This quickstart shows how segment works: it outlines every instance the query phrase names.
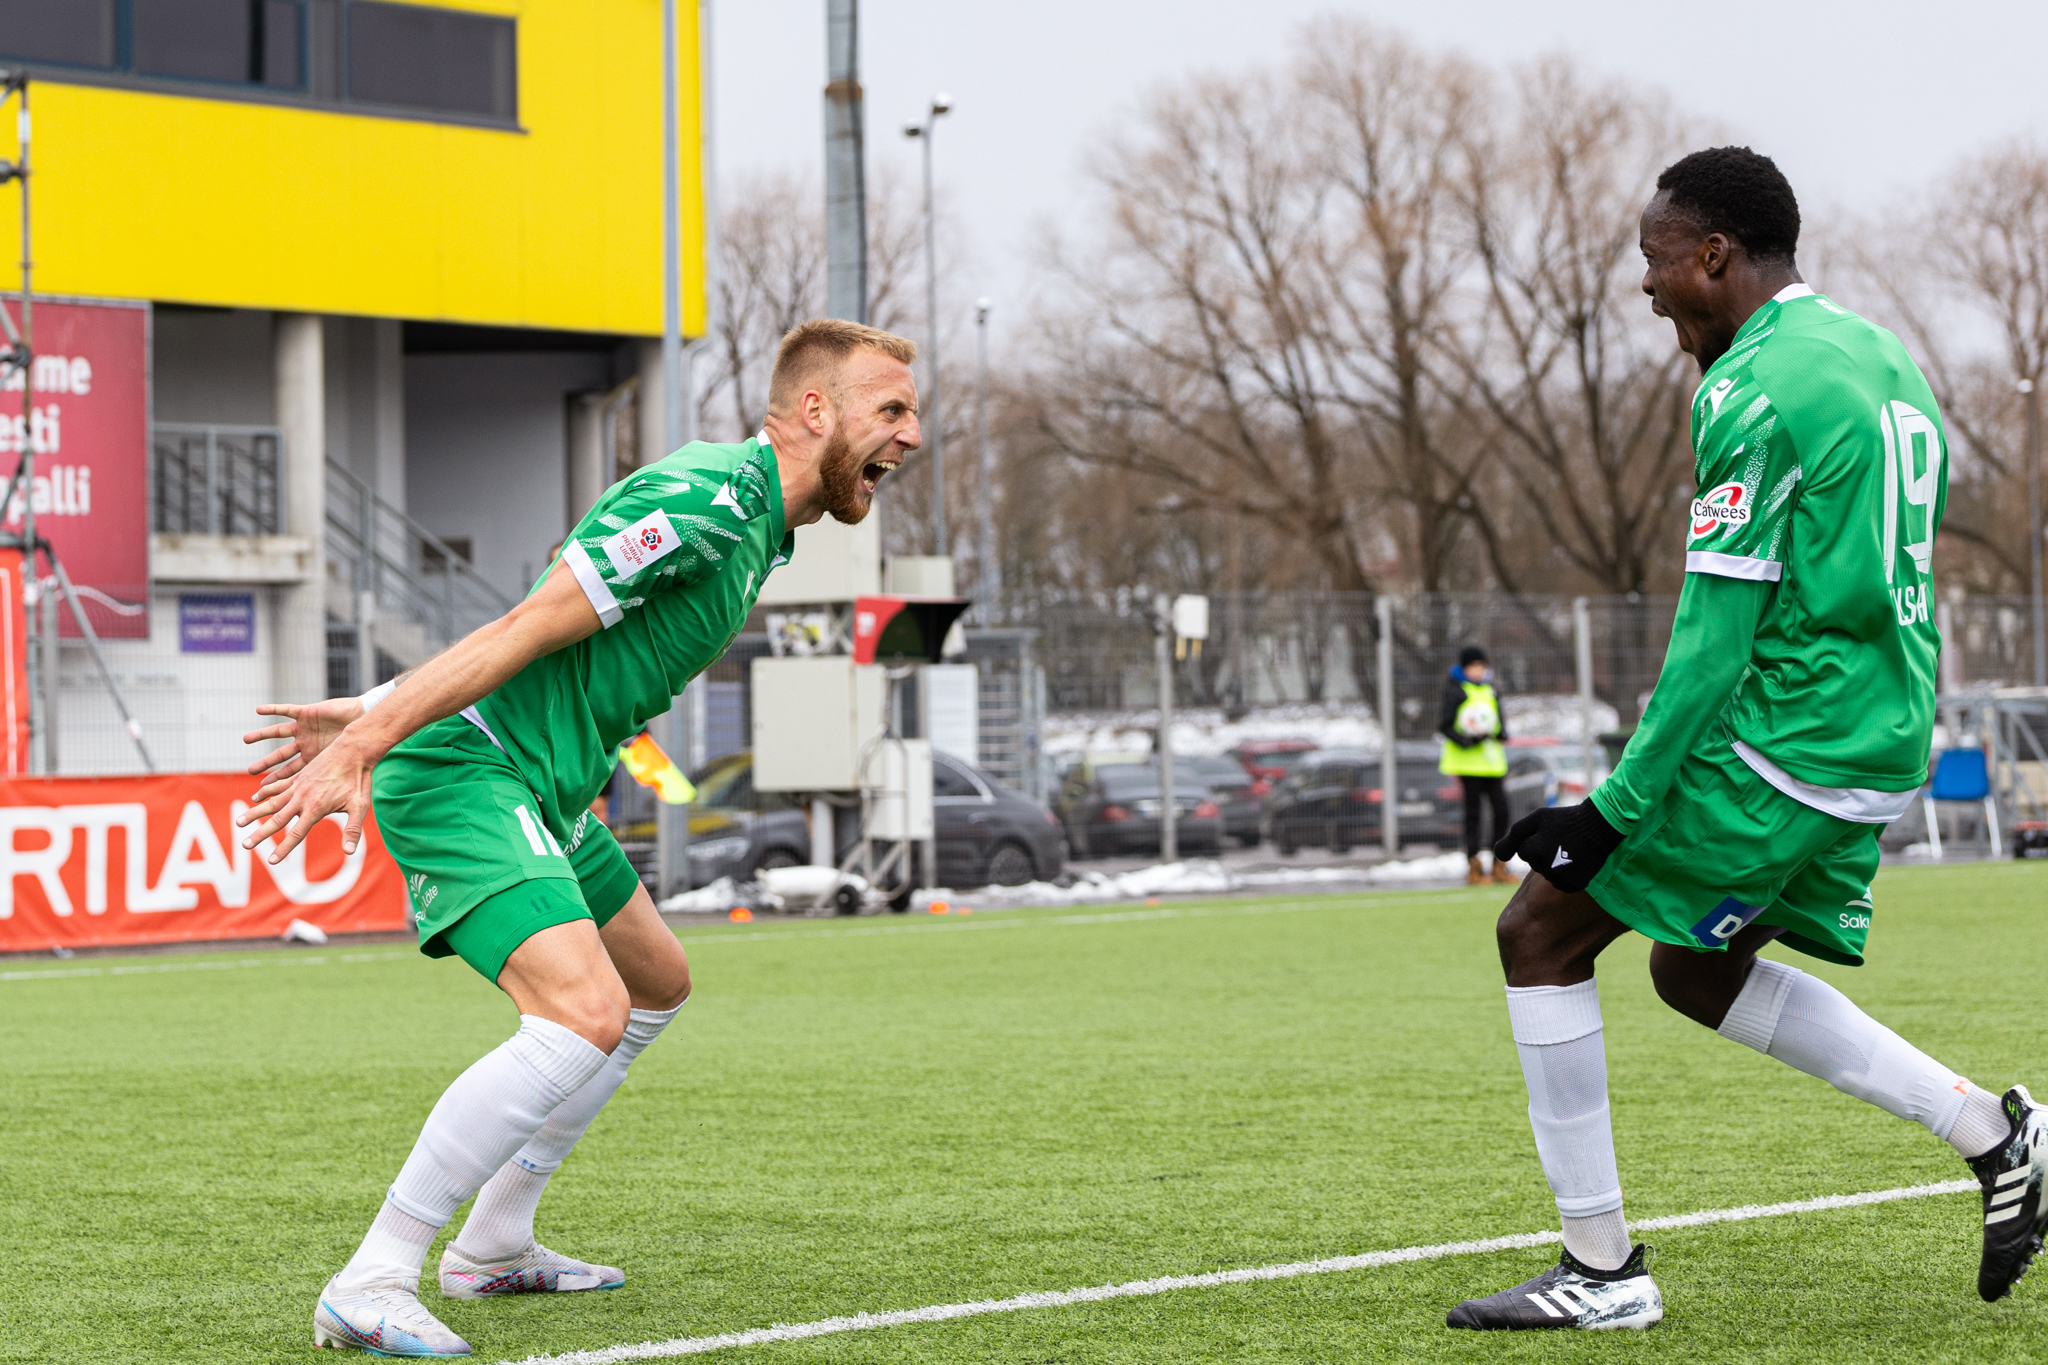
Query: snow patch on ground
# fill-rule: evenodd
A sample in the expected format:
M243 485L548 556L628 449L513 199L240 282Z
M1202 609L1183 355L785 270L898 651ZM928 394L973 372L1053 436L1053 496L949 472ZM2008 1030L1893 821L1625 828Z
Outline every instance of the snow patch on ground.
M1262 708L1236 721L1226 720L1220 708L1176 709L1172 735L1174 752L1193 756L1220 754L1244 741L1302 739L1324 748L1379 749L1382 731L1372 707L1358 702L1287 704ZM1151 753L1159 716L1157 709L1048 713L1043 723L1043 751L1050 755L1073 753ZM1505 697L1504 708L1511 737L1551 736L1569 741L1581 738L1580 703L1576 695L1541 695ZM1591 717L1594 734L1614 730L1620 721L1614 707L1595 701Z
M1466 860L1459 854L1441 854L1373 865L1234 871L1213 860L1196 860L1151 866L1120 874L1082 872L1069 886L1039 881L1011 887L993 886L964 891L942 889L913 896L913 908L925 909L933 902L987 908L1088 904L1182 896L1287 889L1326 889L1395 884L1462 883L1467 873ZM1517 858L1509 867L1519 876L1527 875L1528 867Z

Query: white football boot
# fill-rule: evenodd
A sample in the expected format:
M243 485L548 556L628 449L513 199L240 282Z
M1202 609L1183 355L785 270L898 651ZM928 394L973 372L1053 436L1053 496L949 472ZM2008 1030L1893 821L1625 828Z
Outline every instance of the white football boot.
M517 1294L615 1289L623 1285L624 1275L621 1269L586 1263L549 1250L535 1242L513 1257L476 1262L458 1252L452 1242L444 1251L440 1264L439 1278L443 1295L453 1298L474 1298Z
M470 1356L472 1347L443 1324L419 1303L416 1280L386 1282L359 1289L339 1290L332 1279L320 1295L314 1318L314 1342L317 1348L360 1349L376 1356L406 1358L454 1358Z

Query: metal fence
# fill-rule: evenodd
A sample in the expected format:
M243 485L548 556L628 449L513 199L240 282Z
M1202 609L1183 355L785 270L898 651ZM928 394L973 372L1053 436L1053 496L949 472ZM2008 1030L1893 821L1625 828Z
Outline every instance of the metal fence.
M266 427L172 424L155 424L152 437L151 530L164 533L263 536L279 534L282 524L282 439L278 429Z
M331 458L327 463L327 522L325 543L329 584L329 684L337 695L364 689L418 663L446 645L509 610L513 602L479 577L460 553L395 508Z

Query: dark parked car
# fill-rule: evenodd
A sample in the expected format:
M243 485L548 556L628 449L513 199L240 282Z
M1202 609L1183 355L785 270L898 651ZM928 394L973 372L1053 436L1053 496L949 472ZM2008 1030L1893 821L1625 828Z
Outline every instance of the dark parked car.
M1330 749L1306 755L1265 800L1264 832L1283 856L1303 847L1318 846L1341 852L1380 840L1382 814L1381 757L1373 751ZM1438 749L1432 742L1401 742L1396 749L1398 788L1396 811L1401 844L1430 843L1448 847L1462 838L1462 794L1456 780L1437 771Z
M1161 848L1163 801L1159 772L1154 766L1125 764L1077 769L1075 776L1087 778L1077 786L1072 778L1063 796L1067 840L1076 857L1155 852ZM1176 842L1181 853L1214 853L1220 850L1224 832L1220 807L1200 780L1175 773Z
M1177 783L1182 775L1192 776L1207 786L1221 809L1225 835L1247 846L1256 846L1261 840L1262 799L1269 787L1255 778L1236 760L1227 755L1209 756L1176 756L1174 762Z
M956 887L1020 883L1059 876L1066 854L1058 822L1044 806L961 760L939 753L933 760L934 817L940 884ZM714 761L691 776L699 795L690 810L692 882L701 886L724 875L743 880L763 869L803 865L810 861L810 831L804 815L787 793L758 793L753 787L751 754L743 751ZM838 857L843 861L859 835L852 820L841 818Z
M1282 781L1304 757L1319 748L1313 741L1305 739L1245 740L1226 752L1257 780L1272 784ZM1263 798L1268 792L1262 791L1257 794Z
M1586 799L1588 792L1609 774L1608 753L1603 745L1593 745L1594 768L1590 785L1586 780L1584 747L1578 742L1544 738L1511 739L1507 747L1509 766L1505 786L1511 820L1515 820L1543 806L1576 805Z

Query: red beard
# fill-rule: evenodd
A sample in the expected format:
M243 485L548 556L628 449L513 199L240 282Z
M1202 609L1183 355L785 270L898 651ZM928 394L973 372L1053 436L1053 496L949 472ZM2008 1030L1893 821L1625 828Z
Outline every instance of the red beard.
M872 495L863 487L862 474L867 462L852 449L843 436L836 433L828 440L819 457L819 470L826 511L837 521L850 525L860 523L872 508Z

